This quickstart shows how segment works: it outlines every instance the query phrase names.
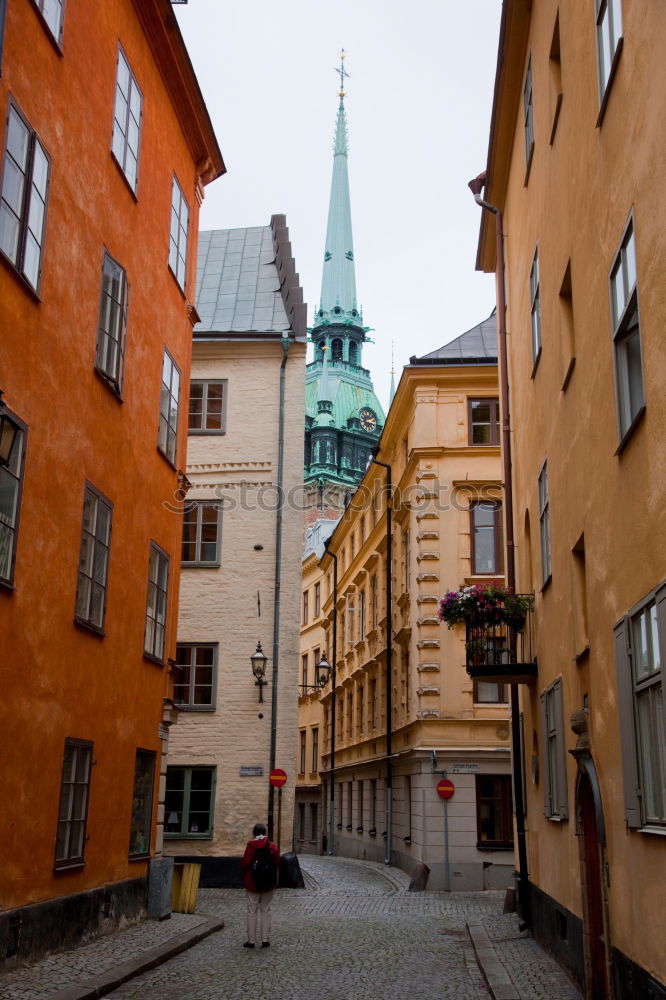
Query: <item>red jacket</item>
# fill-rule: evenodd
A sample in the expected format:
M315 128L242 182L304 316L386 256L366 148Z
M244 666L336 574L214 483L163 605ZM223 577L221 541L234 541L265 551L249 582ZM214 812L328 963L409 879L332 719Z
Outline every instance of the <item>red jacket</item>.
M252 876L251 868L256 850L259 848L268 846L273 858L274 865L277 871L280 860L278 850L275 844L269 841L267 837L261 837L263 838L253 839L248 842L242 859L240 863L241 870L243 873L243 885L246 890L250 892L255 893L259 891L255 886Z

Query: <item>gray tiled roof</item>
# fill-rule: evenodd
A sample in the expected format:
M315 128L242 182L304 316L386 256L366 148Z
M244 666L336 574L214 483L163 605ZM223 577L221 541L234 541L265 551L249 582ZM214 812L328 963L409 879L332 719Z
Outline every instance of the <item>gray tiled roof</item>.
M246 332L279 333L289 330L290 324L285 311L275 259L275 251L271 226L200 232L197 267L196 306L201 322L194 326L194 334L213 332Z
M497 361L497 334L496 311L494 308L491 315L483 321L437 350L418 358L414 355L410 359L410 364L414 365L423 364L442 363L461 364L473 362L481 363Z

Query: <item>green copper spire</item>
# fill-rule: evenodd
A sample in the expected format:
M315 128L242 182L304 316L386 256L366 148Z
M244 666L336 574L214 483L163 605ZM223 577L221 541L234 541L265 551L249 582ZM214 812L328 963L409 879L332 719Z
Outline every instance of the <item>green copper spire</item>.
M356 325L362 325L357 305L348 170L348 147L346 115L344 101L344 80L347 75L344 65L344 49L341 55L341 66L338 71L341 79L334 145L334 159L324 258L320 303L315 316L315 327L328 323L350 322Z

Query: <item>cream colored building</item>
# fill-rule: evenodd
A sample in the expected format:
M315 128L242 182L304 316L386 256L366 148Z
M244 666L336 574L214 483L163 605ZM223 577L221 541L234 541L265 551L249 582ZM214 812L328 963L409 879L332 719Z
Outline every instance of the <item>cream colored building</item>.
M666 686L662 678L666 661L666 340L666 216L662 169L666 158L666 18L663 4L566 0L508 0L504 3L491 136L483 197L503 213L517 576L518 589L536 590L537 681L521 688L527 773L527 845L533 929L594 998L666 997ZM494 215L484 210L477 266L494 271L497 260Z
M183 554L177 655L174 667L178 722L171 731L165 807L165 852L181 857L206 858L203 876L208 884L229 883L235 871L231 860L241 854L255 822L267 822L282 850L291 850L294 789L293 759L297 724L297 680L302 514L298 509L303 457L305 312L284 216L274 216L267 227L205 232L200 234L197 300L201 320L194 329L187 474L191 487L184 502ZM267 658L266 685L257 687L249 661L259 641ZM289 778L283 790L270 796L268 777L272 765L285 770Z
M428 888L477 889L509 885L513 871L509 724L506 685L472 683L465 670L465 634L461 626L450 631L438 621L438 601L446 590L501 578L501 497L495 320L493 316L439 350L406 366L388 415L377 459L390 465L395 493L392 514L392 564L391 775L387 768L387 586L386 469L372 463L319 561L328 659L337 651L335 690L331 680L322 691L323 763L323 833L330 844L330 756L334 737L335 812L333 818L333 854L391 862L415 874L423 863L430 869ZM455 783L455 793L446 806L448 833L445 837L445 807L435 788L445 775ZM312 694L300 699L300 731L312 728ZM311 556L304 562L303 597L318 583ZM301 654L312 648L311 630L301 627ZM337 603L333 591L334 562L337 558ZM388 777L392 786L389 821Z

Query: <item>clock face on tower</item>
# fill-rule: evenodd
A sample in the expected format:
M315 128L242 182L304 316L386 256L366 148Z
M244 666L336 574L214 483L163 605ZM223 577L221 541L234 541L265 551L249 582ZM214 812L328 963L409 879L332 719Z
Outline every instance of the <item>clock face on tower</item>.
M375 414L372 409L365 407L359 411L359 415L361 427L364 431L371 432L375 430L377 425L377 419Z

